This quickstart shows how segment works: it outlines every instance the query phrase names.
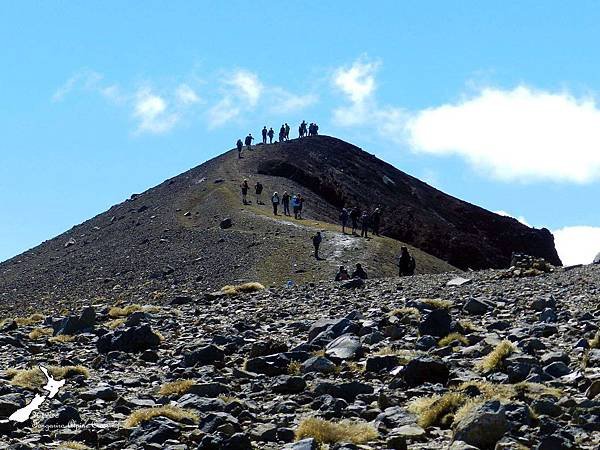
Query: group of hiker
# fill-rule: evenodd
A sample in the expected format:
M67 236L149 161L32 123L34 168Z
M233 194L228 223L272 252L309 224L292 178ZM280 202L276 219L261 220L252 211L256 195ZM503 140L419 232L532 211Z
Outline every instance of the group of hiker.
M335 277L335 281L343 281L351 279L359 278L364 280L368 278L366 271L362 267L361 263L357 263L355 269L350 276L349 272L344 266L340 266L338 271Z
M307 124L304 119L299 126L298 130L300 138L317 135L319 127L316 123ZM255 139L250 132L244 140L238 139L236 145L238 152L238 158L241 158L241 154L245 144L247 150L251 150L252 143ZM267 145L267 138L270 144L272 145L275 132L271 126L268 130L266 125L264 126L261 132L262 136L262 143ZM279 131L279 142L289 141L290 126L286 123L283 123Z
M342 225L342 231L345 235L349 222L351 226L351 235L358 235L357 232L360 223L361 232L360 236L367 238L368 236L369 229L371 229L373 234L379 237L379 233L381 222L381 210L378 206L371 214L368 210L361 211L358 207L351 208L343 208L339 218Z
M279 208L281 204L283 208L283 214L291 217L291 211L293 212L295 219L300 220L302 219L302 212L305 200L305 198L299 193L289 193L285 190L281 196L276 190L271 196L271 202L274 215L279 215ZM257 181L254 187L257 205L264 205L262 198L264 187L260 181ZM244 179L241 186L242 201L244 205L250 204L247 197L250 189L250 186L247 179Z

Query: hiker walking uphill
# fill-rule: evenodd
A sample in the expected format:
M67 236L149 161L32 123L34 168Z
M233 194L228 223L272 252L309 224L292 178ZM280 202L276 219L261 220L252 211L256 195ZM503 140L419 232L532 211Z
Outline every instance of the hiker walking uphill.
M379 208L376 208L372 214L371 217L371 221L373 233L378 236L379 236L379 232L381 219L381 213Z
M312 238L314 249L314 255L317 260L321 259L319 255L319 248L321 244L322 240L322 237L320 232L318 231Z
M268 134L269 139L269 143L271 144L273 143L274 131L272 127L270 127L267 134Z
M271 200L273 208L273 212L276 217L278 214L278 208L280 201L279 194L276 192L273 193Z
M241 153L243 148L243 143L241 139L238 139L236 145L238 152L238 159L242 158L241 157Z
M282 198L282 202L284 210L284 215L289 216L290 216L290 200L291 198L287 191L284 191Z
M347 234L346 233L345 229L349 218L349 214L347 209L346 208L342 208L342 210L340 214L340 219L342 226L342 233L345 234Z
M247 179L244 179L243 183L241 185L241 189L243 204L246 205L248 204L247 200L247 196L249 188L248 181Z
M266 126L264 126L262 130L262 140L263 144L266 144L267 142L267 137L268 131Z
M399 276L410 276L414 275L416 264L414 257L409 254L407 247L403 246L402 245L400 257L398 262L399 272Z
M259 181L257 181L255 186L256 202L257 205L261 205L263 204L262 200L262 196L263 186Z
M249 134L245 139L245 145L246 145L248 150L250 150L252 142L254 139L251 134L250 132Z
M370 218L369 214L366 210L362 212L361 219L361 237L363 237L367 238L368 236L368 232L370 220Z
M352 223L352 235L356 235L356 231L358 227L358 222L359 214L358 207L357 209L356 207L351 210L349 215Z

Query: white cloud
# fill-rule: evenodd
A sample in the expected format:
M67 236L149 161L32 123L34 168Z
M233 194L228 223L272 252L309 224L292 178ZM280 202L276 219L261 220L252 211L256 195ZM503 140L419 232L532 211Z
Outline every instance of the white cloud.
M199 102L200 98L197 94L189 85L185 84L180 84L175 91L175 95L178 102L183 105L191 105Z
M164 98L156 94L149 88L143 88L137 91L133 115L138 121L137 133L147 132L155 134L162 134L170 130L176 125L180 117L177 113L169 112L167 103Z
M236 70L232 76L225 80L225 84L232 88L235 94L243 100L247 101L252 106L256 105L263 91L264 87L256 74L245 70Z
M535 90L524 85L511 90L488 88L481 90L476 96L454 104L447 104L418 112L409 119L406 126L410 144L414 151L438 155L458 154L475 167L501 180L548 180L584 183L600 178L600 110L594 100L589 98L577 98L567 92L555 93Z
M318 101L318 96L314 94L310 93L303 95L296 95L291 93L280 87L275 87L267 90L265 94L267 98L267 102L270 106L269 107L270 112L276 114L287 114L305 109Z
M584 226L571 226L552 231L555 238L555 246L564 265L587 264L591 263L600 250L600 227Z
M374 93L376 88L375 75L381 63L374 61L369 61L364 57L357 59L350 67L342 67L337 69L333 76L334 85L344 93L348 97L352 103L359 104L368 100Z
M492 211L495 213L502 216L514 218L524 225L531 227L531 226L527 221L524 216L519 216L511 214L503 210L498 210L496 211Z
M100 73L87 69L83 69L73 75L68 79L52 94L52 99L55 103L61 101L73 91L78 89L87 90L92 90L97 89L99 84L103 77Z

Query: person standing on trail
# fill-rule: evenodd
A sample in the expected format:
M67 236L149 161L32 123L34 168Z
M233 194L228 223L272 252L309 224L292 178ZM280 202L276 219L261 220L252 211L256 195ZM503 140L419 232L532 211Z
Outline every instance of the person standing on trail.
M363 279L363 280L368 278L366 271L363 269L361 264L357 262L356 267L356 268L352 274L352 278L359 278Z
M368 232L370 220L370 217L368 211L364 210L361 216L361 237L363 237L367 238L368 236Z
M261 205L263 204L262 200L262 196L263 186L258 180L255 186L256 202L257 205Z
M340 266L340 267L335 277L335 281L342 281L349 280L350 278L348 271L346 270L344 266Z
M416 264L414 257L409 254L407 247L403 246L401 248L401 252L398 263L399 271L399 276L410 276L414 275Z
M305 137L307 133L307 125L305 120L303 120L299 128L299 137Z
M282 125L279 132L279 138L280 142L281 142L285 141L285 127L286 126Z
M295 218L296 219L298 219L299 211L299 207L300 203L299 200L299 196L298 194L294 194L292 197L292 206Z
M371 217L371 221L373 233L378 236L379 236L379 231L381 219L381 213L379 208L376 208L372 214Z
M304 197L300 194L298 194L298 200L299 204L298 211L298 218L301 219L302 219L302 217L303 205L305 201Z
M273 143L274 131L272 127L270 127L268 133L267 132L269 139L269 143L271 144Z
M238 139L236 144L238 152L238 159L241 159L241 154L243 146L243 143L241 139Z
M319 128L317 124L315 123L314 122L313 131L313 132L315 136L318 135L318 130Z
M246 179L245 178L241 186L241 190L242 194L243 204L246 205L248 204L247 199L247 194L249 189L248 180Z
M343 234L346 234L345 230L349 216L348 210L346 208L342 208L342 210L339 218L342 224L342 230Z
M245 141L245 145L246 145L248 150L250 150L251 146L251 144L254 139L251 134L250 132L247 137L246 135Z
M321 231L318 231L312 238L314 249L314 255L317 260L320 260L319 253L319 248L322 241Z
M283 194L282 199L282 201L284 209L284 215L289 216L290 216L290 196L286 190Z
M280 201L279 194L276 192L275 191L271 199L273 207L273 212L276 217L278 214L278 208Z
M262 130L262 140L263 144L266 144L267 142L267 135L268 131L266 126L264 126Z
M359 213L358 208L354 207L350 212L350 218L352 222L352 235L357 235L356 231L358 227L358 223Z
M286 141L290 139L289 138L290 126L286 123L284 124L285 132L285 139Z

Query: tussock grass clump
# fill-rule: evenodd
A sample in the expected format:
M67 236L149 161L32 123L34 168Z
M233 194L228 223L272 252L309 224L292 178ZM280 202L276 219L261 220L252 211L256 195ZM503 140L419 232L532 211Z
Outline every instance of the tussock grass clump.
M458 409L464 405L469 399L465 394L455 391L450 391L441 396L423 397L416 399L408 404L408 410L418 416L417 423L423 428L438 424L445 424L449 425L453 421L454 415Z
M589 342L590 346L590 348L596 349L600 348L600 330L598 330L595 335L593 339Z
M396 349L390 346L386 346L379 349L374 354L378 356L383 356L392 355L397 357L400 364L405 364L407 363L416 357L422 354L422 352L415 351L411 350L401 349Z
M287 369L287 373L290 375L296 375L300 374L301 370L301 363L298 361L291 361L288 365Z
M452 301L440 299L436 299L420 299L420 302L429 306L435 309L449 309L453 306L453 302Z
M47 336L51 336L53 333L53 329L51 328L34 328L28 335L29 339L33 340L37 340L43 337Z
M456 333L451 333L446 336L442 338L438 341L438 345L439 347L443 347L448 345L454 341L458 341L462 344L464 345L468 345L469 343L468 339L463 335L455 332Z
M515 346L511 342L507 340L503 340L487 355L476 365L477 369L485 373L491 372L499 366L506 357L510 355L516 350Z
M248 293L257 292L265 289L264 285L257 282L249 282L244 284L236 285L227 285L221 288L221 292L222 292L228 295L237 295L243 293Z
M184 409L170 405L166 405L158 407L143 408L133 411L124 422L124 426L127 428L135 427L156 417L165 417L178 422L191 421L196 423L200 420L198 414L190 410Z
M122 318L116 318L118 319L114 319L106 323L106 326L110 329L115 329L122 325L126 322L126 319Z
M393 310L388 314L389 316L410 317L415 319L419 319L421 317L421 313L420 312L417 308L413 307L401 307L403 308L398 308Z
M110 308L108 315L112 318L126 317L133 313L138 311L142 311L142 306L138 304L132 304L125 307L119 307L117 306Z
M475 325L472 321L467 319L462 319L464 320L459 320L459 323L466 332L482 331L481 330L481 329Z
M187 379L182 379L171 382L165 383L159 390L159 395L167 396L176 394L178 395L182 395L188 392L189 390L195 383L193 380Z
M10 384L16 386L31 390L35 390L40 388L45 385L47 381L45 376L39 368L37 367L30 369L10 369L5 371L5 375L11 379ZM89 376L89 370L83 366L80 365L76 366L48 366L47 368L50 374L56 380L65 379L78 375L82 375L87 379Z
M45 319L44 315L38 313L34 313L29 316L25 317L19 317L14 319L18 326L26 326L35 324L41 322Z
M221 394L217 397L220 399L224 402L228 404L234 402L240 402L240 399L234 396L230 396L222 394Z
M88 450L91 448L80 442L72 441L67 441L69 442L61 443L58 448L60 450L66 449L71 450Z
M56 335L58 336L49 337L48 342L56 344L64 344L70 342L72 342L75 338L75 336L71 335Z
M378 438L378 432L372 425L364 422L345 420L338 422L329 421L322 419L312 417L303 419L299 424L296 430L295 435L296 440L312 437L320 444L333 444L339 442L350 442L356 444L363 444Z

